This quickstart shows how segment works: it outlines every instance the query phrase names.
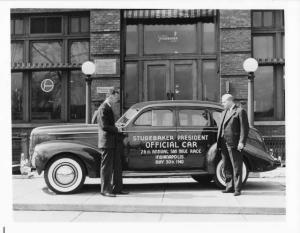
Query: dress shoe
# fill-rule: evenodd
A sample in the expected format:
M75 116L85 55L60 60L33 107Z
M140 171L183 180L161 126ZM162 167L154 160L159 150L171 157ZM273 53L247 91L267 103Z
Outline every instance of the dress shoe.
M238 196L242 194L241 193L240 191L235 191L234 194L234 196Z
M116 197L116 195L111 193L101 193L102 196L109 197Z
M222 193L233 193L235 191L231 190L222 190Z
M118 192L114 192L114 194L123 195L128 195L130 193L126 191L120 191Z

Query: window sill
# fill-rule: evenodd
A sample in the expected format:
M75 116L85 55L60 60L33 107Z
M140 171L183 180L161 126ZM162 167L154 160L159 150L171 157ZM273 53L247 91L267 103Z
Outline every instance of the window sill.
M278 126L285 125L285 121L255 121L254 124L256 126L265 126L263 125L270 126Z

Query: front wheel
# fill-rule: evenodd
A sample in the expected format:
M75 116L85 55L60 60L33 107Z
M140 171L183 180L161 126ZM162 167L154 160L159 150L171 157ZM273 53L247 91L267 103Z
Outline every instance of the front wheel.
M86 174L85 168L80 160L74 157L70 156L61 156L48 163L44 175L45 181L47 185L50 189L56 193L61 194L66 194L73 193L79 190L83 184L85 180Z
M216 172L213 178L214 181L217 186L222 189L226 188L225 177L224 169L224 165L222 159L220 159L217 164L216 168ZM249 171L244 161L243 160L242 171L242 183L243 185L246 183L249 173Z

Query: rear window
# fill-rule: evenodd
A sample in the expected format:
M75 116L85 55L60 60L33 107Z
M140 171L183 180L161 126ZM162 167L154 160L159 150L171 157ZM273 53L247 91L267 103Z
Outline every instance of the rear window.
M199 127L209 126L210 124L209 115L208 111L204 110L196 109L188 109L184 110L179 110L179 125L182 126L201 126Z
M140 126L160 126L164 127L173 126L174 124L174 116L172 111L170 110L153 110L142 113L135 122L135 125Z

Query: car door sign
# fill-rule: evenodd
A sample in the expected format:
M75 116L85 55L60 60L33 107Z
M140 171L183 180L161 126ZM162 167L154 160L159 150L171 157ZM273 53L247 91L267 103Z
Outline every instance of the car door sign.
M201 155L204 151L203 146L202 148L203 141L208 141L208 134L204 134L184 135L178 134L176 138L172 135L149 135L145 136L141 135L136 135L132 137L133 142L140 145L140 156L153 156L155 160L153 160L156 165L177 165L184 164L185 160L188 156L194 156Z

